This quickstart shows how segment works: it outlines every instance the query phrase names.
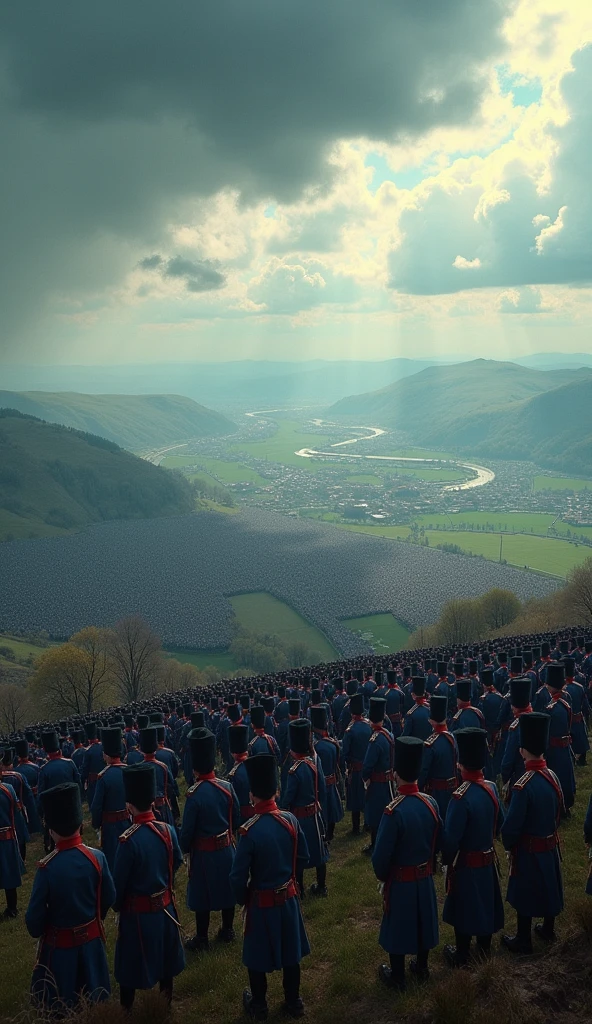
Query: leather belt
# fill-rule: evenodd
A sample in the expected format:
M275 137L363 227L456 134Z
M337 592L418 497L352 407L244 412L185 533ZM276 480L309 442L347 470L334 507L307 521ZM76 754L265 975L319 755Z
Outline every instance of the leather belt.
M438 778L432 778L427 781L426 786L426 792L443 791L452 791L456 789L458 785L458 779L455 777L446 779Z
M370 783L386 783L392 781L394 777L392 770L389 770L385 772L372 772L370 779Z
M556 832L546 837L540 837L528 835L521 836L519 842L519 846L531 853L538 853L551 851L559 846L559 836Z
M363 767L363 761L351 761L347 764L350 771L361 771Z
M250 904L256 906L263 908L268 908L282 906L290 899L298 895L298 888L293 878L287 884L277 889L253 890L250 895Z
M113 823L129 820L131 820L129 812L125 809L121 810L104 812L102 816L102 824Z
M327 786L332 786L336 785L336 775L334 772L333 774L325 776L325 782Z
M43 934L43 942L52 947L58 949L71 949L88 943L98 938L103 938L103 931L102 926L96 918L85 924L72 928L50 928Z
M584 713L580 712L578 713L574 713L572 716L572 724L576 723L580 724L579 723L583 722L584 718L583 714Z
M394 867L391 874L392 880L398 882L410 882L420 880L433 875L433 865L431 861L419 865L399 866Z
M571 736L562 736L560 737L551 737L549 741L549 746L552 748L565 748L570 746L571 742Z
M489 850L485 851L460 851L456 862L455 867L460 868L464 867L473 868L482 868L490 865L494 862L495 854L493 847Z
M226 848L231 845L231 835L229 830L215 836L200 837L195 840L194 845L195 850L203 852L211 852Z
M400 722L402 717L400 712L396 712L398 713L392 713L388 714L388 717L392 723L395 723Z
M318 803L314 802L308 805L292 808L292 812L297 819L313 817L317 812L320 809Z
M7 826L0 829L0 841L11 841L16 839L16 832L12 826Z
M172 894L170 890L164 890L161 892L147 896L136 895L127 897L124 902L123 907L124 912L135 913L155 913L163 910L173 902Z

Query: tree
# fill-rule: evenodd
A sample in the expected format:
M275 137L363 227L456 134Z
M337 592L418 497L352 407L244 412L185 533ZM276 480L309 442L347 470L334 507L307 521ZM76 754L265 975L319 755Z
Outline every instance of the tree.
M291 642L286 648L285 653L290 666L297 667L314 664L316 652L311 651L305 641L296 641Z
M574 567L568 577L566 598L569 604L573 609L575 615L582 624L589 624L592 620L592 557L588 557L581 565Z
M106 630L102 630L95 627L87 627L74 634L69 642L82 652L84 658L82 665L83 694L86 705L85 710L88 715L97 707L109 705L112 692L112 679L108 654L109 634Z
M32 713L28 692L25 687L11 684L0 685L0 732L10 734L19 731L29 719Z
M180 690L187 690L204 684L204 676L195 666L189 663L182 663L173 658L163 658L161 668L161 684L159 688L164 692L174 692Z
M425 649L436 645L437 641L436 637L437 625L422 626L410 634L406 645L408 650L416 650Z
M157 692L162 675L160 671L162 652L160 640L140 616L128 616L118 622L110 634L109 649L116 690L123 703L135 702Z
M48 717L61 714L85 714L87 709L87 688L86 684L87 666L84 652L70 642L47 649L37 660L35 669L29 681L29 690L35 704L46 712Z
M436 627L436 639L438 645L459 644L467 643L481 638L485 630L485 625L479 599L452 599L443 606L441 615Z
M499 629L515 620L521 609L521 603L512 591L500 588L493 588L484 594L480 601L483 618L488 629Z

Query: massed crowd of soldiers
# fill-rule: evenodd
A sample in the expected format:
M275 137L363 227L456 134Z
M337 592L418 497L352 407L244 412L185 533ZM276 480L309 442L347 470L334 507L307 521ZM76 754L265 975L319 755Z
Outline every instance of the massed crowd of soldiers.
M211 913L221 912L218 940L233 943L235 906L244 907L243 961L250 981L242 996L245 1014L257 1020L267 1018L267 974L282 969L286 1013L297 1018L305 1012L300 992L300 961L310 950L302 913L302 900L328 898L327 863L336 825L349 812L353 834L368 833L367 854L384 893L379 942L389 959L378 968L381 980L396 992L406 988L406 964L419 983L429 977L428 954L440 941L434 874L440 864L447 875L443 920L454 928L456 942L443 950L450 967L466 968L474 958L490 956L493 935L504 928L504 908L495 843L499 837L511 860L506 900L516 913L515 934L502 934L502 944L515 955L533 953L533 936L546 944L555 940L555 919L564 907L558 828L574 804L577 767L586 764L592 659L592 638L570 629L556 636L516 637L498 644L395 654L366 665L338 663L266 678L230 681L60 723L45 723L3 740L0 785L0 887L6 891L6 918L15 917L30 834L42 831L47 855L37 867L25 920L30 935L40 940L30 988L35 1004L54 1013L76 1006L80 999L106 1000L111 992L103 922L112 906L119 917L114 969L122 1006L131 1009L136 991L157 985L170 1003L174 979L185 967L186 953L208 955ZM195 915L195 935L184 938L176 910L174 880L184 857L188 867L186 905ZM101 849L85 846L81 833L85 800ZM188 791L181 816L178 780L184 774ZM592 844L592 799L585 823L585 841ZM306 888L305 870L314 869L315 880Z

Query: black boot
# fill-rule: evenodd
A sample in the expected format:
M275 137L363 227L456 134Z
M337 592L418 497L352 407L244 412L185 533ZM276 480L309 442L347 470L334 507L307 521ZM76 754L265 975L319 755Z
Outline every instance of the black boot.
M250 989L245 989L243 992L243 1007L247 1016L254 1020L262 1021L267 1019L268 1015L268 1011L267 1002L257 1003L255 1002Z
M390 964L381 964L378 972L379 978L386 986L399 992L405 991L405 956L390 954L389 958Z
M410 971L415 977L418 983L425 983L429 979L428 956L430 951L424 950L419 950L417 956L417 957L411 960L409 966Z
M222 926L219 930L218 937L221 941L229 943L235 940L235 932L233 927L235 907L222 909Z
M361 812L357 812L351 811L352 827L351 834L356 835L360 835L360 824Z
M4 917L10 919L16 918L18 914L17 903L17 888L7 889L6 888L5 893L7 906L4 912Z
M328 897L328 892L326 884L326 864L318 866L316 870L316 883L313 883L310 887L309 892L311 896L322 897Z
M502 935L502 943L509 951L518 955L529 955L533 952L531 931L532 927L532 918L521 915L517 915L517 931L514 936Z
M300 965L296 964L283 969L283 985L285 1001L283 1007L285 1013L294 1018L303 1017L305 1010L304 1004L299 994L300 988Z
M534 930L537 937L547 943L553 943L557 937L554 929L555 917L545 917L542 923L535 924Z

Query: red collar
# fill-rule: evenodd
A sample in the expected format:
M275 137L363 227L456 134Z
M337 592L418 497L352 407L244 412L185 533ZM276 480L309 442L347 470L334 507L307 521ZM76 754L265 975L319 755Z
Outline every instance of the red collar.
M463 781L476 782L480 782L484 780L484 775L482 770L468 769L461 766L461 776Z
M247 760L249 755L246 751L242 753L233 753L234 762L239 763L243 762Z
M547 767L547 763L545 758L536 758L525 762L525 769L528 771L541 771Z
M313 732L318 736L322 738L324 738L328 737L328 731L320 729L314 729Z
M254 728L254 733L259 737L265 736L265 732L264 728L256 728L255 730Z
M443 733L448 732L447 722L437 723L432 723L433 732L439 734Z
M64 850L71 849L83 845L82 836L78 833L76 835L56 841L56 849L60 852Z
M293 760L297 761L306 759L310 757L310 752L304 753L298 753L290 750L290 754Z
M133 824L143 824L155 820L155 816L151 809L147 811L140 812L133 817Z
M270 799L257 801L254 803L253 810L254 814L263 814L277 811L277 805L275 797Z
M382 721L378 722L370 722L371 727L373 731L378 732L383 731L384 729L384 723L385 722Z
M564 693L563 689L559 690L550 691L551 700L556 702L564 697Z
M352 721L362 721L363 719L363 715L352 715L354 714L351 715Z
M34 762L31 762L29 758L19 758L18 760L18 764L22 765L27 764L31 764Z
M108 761L109 766L121 765L122 763L121 758L119 757L117 758L111 758L109 762Z
M419 787L417 782L412 783L406 783L398 785L398 793L401 795L414 795L419 793Z
M213 770L206 773L196 773L198 781L207 780L212 780L216 778L215 772Z
M62 754L61 750L56 752L52 752L47 754L47 760L50 761L56 760L62 758Z
M514 713L514 718L518 718L522 715L528 713L532 713L532 707L530 703L527 707L523 708L518 708L512 707L513 715Z
M427 706L429 702L427 700L424 696L421 697L413 695L413 699L416 704L422 706Z
M90 741L90 745L98 745L99 743L98 737Z
M459 709L468 709L472 707L472 705L470 701L465 701L457 700L457 705Z
M143 752L144 760L148 762L151 761L155 761L155 752L147 753Z

